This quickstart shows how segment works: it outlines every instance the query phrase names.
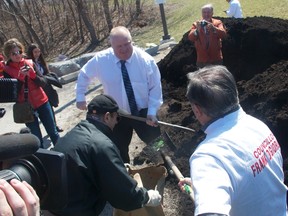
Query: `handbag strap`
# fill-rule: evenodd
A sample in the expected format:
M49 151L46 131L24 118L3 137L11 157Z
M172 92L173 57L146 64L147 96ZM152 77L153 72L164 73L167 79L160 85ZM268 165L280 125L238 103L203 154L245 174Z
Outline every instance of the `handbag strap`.
M26 74L25 78L24 87L24 97L26 103L28 100L28 78Z

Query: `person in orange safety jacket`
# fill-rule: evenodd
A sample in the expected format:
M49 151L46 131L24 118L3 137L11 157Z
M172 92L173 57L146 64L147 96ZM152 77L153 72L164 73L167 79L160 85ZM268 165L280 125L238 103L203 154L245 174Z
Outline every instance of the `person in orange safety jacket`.
M223 58L221 49L222 47L222 39L226 37L226 30L221 20L216 19L212 18L213 14L213 8L212 4L207 4L202 7L202 20L197 20L199 21L194 22L188 35L188 39L194 42L197 54L197 60L196 65L201 68L208 65L223 65Z

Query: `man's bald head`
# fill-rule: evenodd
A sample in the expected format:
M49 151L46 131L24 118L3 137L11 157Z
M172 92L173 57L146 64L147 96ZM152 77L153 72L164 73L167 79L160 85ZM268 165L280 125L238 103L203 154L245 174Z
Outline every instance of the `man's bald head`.
M132 39L131 33L130 32L126 27L122 26L117 26L111 30L109 38L111 46L113 49L116 56L121 60L126 60L130 58L133 52Z

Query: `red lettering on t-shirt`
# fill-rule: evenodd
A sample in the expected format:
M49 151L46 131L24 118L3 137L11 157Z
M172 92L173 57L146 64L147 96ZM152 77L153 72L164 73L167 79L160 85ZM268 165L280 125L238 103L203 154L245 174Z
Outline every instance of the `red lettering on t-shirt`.
M251 165L251 169L254 177L258 174L265 168L268 163L268 161L271 161L276 152L280 149L280 146L275 137L271 132L268 137L264 139L262 143L253 151L253 156L254 154L255 159L257 159L254 164Z

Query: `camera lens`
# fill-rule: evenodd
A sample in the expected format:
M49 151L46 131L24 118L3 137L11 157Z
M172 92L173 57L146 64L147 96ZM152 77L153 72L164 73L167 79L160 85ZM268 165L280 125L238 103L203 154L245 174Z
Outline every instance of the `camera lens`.
M201 24L202 28L203 27L207 25L207 22L204 20L202 20L200 24Z

